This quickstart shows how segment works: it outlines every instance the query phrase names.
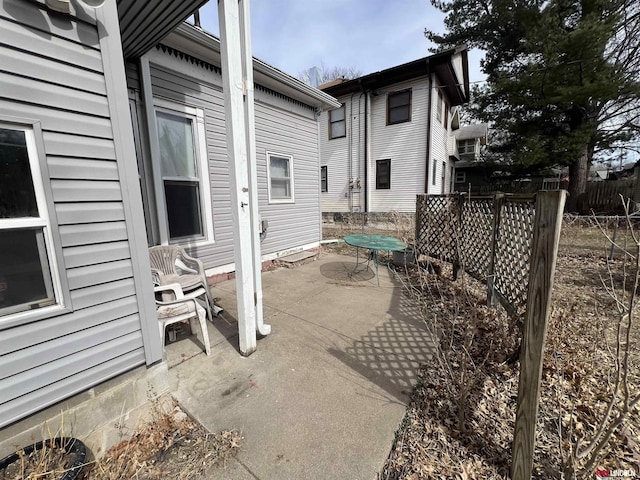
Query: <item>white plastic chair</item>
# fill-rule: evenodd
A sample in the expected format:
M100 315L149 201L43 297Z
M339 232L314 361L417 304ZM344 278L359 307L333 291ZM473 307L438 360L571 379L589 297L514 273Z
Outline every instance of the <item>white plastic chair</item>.
M181 287L184 297L192 298L203 297L205 301L204 305L209 316L209 320L213 322L212 309L216 310L211 294L202 262L194 257L189 256L183 247L172 245L170 246L155 246L149 248L149 256L154 278L154 284L169 284L178 283Z
M179 284L175 283L174 284L155 286L153 291L158 294L162 294L163 300L156 299L158 320L163 349L165 342L165 330L168 325L189 320L192 332L195 332L196 319L198 320L202 334L206 354L210 355L211 351L206 322L206 310L200 306L195 298L191 298L185 297ZM170 291L173 293L174 300L165 300Z

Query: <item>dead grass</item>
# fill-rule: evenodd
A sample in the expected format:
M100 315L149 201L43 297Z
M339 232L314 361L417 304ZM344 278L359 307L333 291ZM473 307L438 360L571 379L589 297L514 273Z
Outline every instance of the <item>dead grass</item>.
M436 360L423 365L403 423L397 432L392 450L381 473L383 480L449 478L504 479L509 475L518 378L518 362L509 362L509 354L520 337L511 320L500 310L485 307L484 286L466 277L464 283L420 272L420 301L427 305L424 318L436 319L440 342L445 342L453 372L448 374ZM612 300L602 288L602 278L608 278L604 242L596 228L582 225L570 226L563 233L556 274L543 374L533 478L555 479L566 478L563 471L572 448L579 439L591 437L611 398L614 370L617 317ZM606 469L631 469L640 475L640 413L637 408L627 422L613 436L597 466ZM640 350L635 348L630 360L634 366L629 379L633 394L640 386ZM622 257L618 251L613 264L619 282L623 270ZM640 345L640 329L636 322L631 338L634 345ZM407 271L408 282L416 283L417 271ZM589 472L588 478L593 478L596 472Z
M181 480L197 480L207 478L207 472L217 466L222 465L236 454L240 445L240 434L236 431L222 431L212 435L179 408L175 401L173 410L166 412L154 405L154 412L152 421L135 431L131 437L108 450L102 458L95 462L88 476L89 480L123 480L127 479L148 480L176 479Z
M212 469L223 465L236 454L240 446L240 436L237 431L227 430L212 434L182 411L176 401L170 402L169 408L157 398L152 397L152 419L132 432L129 438L110 448L101 459L85 463L79 478L91 480L175 480L199 480L207 478ZM68 442L45 442L45 447L32 453L18 452L19 460L0 471L0 480L60 480L70 469L70 462L81 465L64 447ZM63 437L65 428L62 424L58 432L49 432L51 438ZM125 436L126 426L119 425L120 432Z

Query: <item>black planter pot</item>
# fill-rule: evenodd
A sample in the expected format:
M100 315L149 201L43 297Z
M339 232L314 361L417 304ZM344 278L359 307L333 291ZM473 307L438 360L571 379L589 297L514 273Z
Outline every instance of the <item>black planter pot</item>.
M21 450L27 456L34 452L42 449L43 447L50 448L54 447L59 448L63 448L68 459L65 466L66 472L59 480L75 480L82 471L85 465L87 451L85 445L78 439L67 437L61 437L59 438L49 439L32 444L25 447ZM0 460L0 471L6 468L10 465L20 460L20 455L16 452Z
M401 251L393 251L393 261L394 265L399 266L404 266L411 265L415 264L415 254L414 250L412 246L408 246L405 250Z

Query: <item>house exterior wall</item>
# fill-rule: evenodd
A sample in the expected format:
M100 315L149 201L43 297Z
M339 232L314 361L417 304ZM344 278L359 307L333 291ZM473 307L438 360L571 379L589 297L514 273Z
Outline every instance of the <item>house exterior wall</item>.
M364 96L358 93L337 98L346 105L346 137L329 139L329 112L323 112L320 119L321 164L327 166L328 191L321 193L322 212L350 212L364 211L365 201L365 149L369 148L367 180L368 212L415 212L416 194L425 193L429 98L429 76L425 76L392 85L371 95L368 110L370 122L365 146ZM437 120L435 109L437 104L437 88L432 88L431 149L429 167L428 194L442 194L442 162L445 162L444 192L449 193L453 163L449 158L452 142L449 125L444 126L444 112L441 120ZM411 88L411 121L387 126L387 93ZM376 160L391 159L391 189L376 189ZM434 162L436 166L435 184L432 175ZM437 81L434 74L432 86L437 87ZM452 118L448 115L448 124Z
M431 142L429 166L428 194L438 194L449 193L451 181L451 168L455 165L449 158L450 152L449 148L450 130L449 124L445 125L445 117L450 123L451 115L446 115L442 113L440 119L438 119L437 104L439 83L434 77L431 94L433 107L431 111ZM444 172L443 169L443 161L444 163Z
M275 255L279 252L318 243L320 239L321 212L319 208L318 127L314 109L270 90L258 86L255 90L255 118L259 208L261 219L268 222L267 232L261 243L262 256ZM179 104L203 109L206 129L206 151L209 175L213 229L213 241L184 244L188 251L202 261L207 270L230 265L234 262L230 182L227 158L222 82L219 68L203 62L197 62L173 50L160 48L148 53L152 88L154 99L163 99ZM294 203L269 203L267 165L267 152L293 156ZM140 73L135 65L127 64L128 82L133 98L140 98Z
M391 210L402 212L415 212L417 194L424 193L428 102L428 78L427 76L396 84L387 88L372 99L371 139L372 143L369 183L370 195L370 212L387 212ZM392 125L386 125L387 93L406 89L411 87L411 121ZM391 188L387 190L376 190L376 160L391 159Z
M345 105L346 133L344 137L329 139L329 112L323 112L319 119L321 154L321 165L327 167L327 192L321 192L322 211L329 212L347 212L364 210L364 120L365 98L363 94L358 93L342 97L337 99ZM358 179L360 184L358 189Z
M19 322L12 315L0 317L0 427L140 365L160 360L162 352L155 319L146 315L152 293L147 259L148 292L143 290L145 261L140 255L146 245L135 220L137 179L129 177L124 162L131 158L127 142L115 116L121 111L116 100L124 94L124 71L120 84L110 62L116 61L120 41L115 1L98 10L77 8L71 15L56 15L56 21L51 21L49 12L42 3L7 0L0 3L0 59L4 72L0 74L0 121L33 123L39 152L43 159L41 166L43 186L50 199L50 217L54 251L59 253L57 274L64 288L64 309L51 317L32 310Z

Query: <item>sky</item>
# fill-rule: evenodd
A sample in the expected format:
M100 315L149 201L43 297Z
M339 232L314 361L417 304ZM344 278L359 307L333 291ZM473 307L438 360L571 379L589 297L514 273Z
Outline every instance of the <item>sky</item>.
M327 67L353 67L365 75L430 55L429 48L434 46L424 36L424 28L444 32L444 15L433 7L428 0L255 0L250 2L253 56L295 77L305 69L323 64ZM217 2L211 0L200 11L202 28L218 36ZM471 51L469 57L470 82L484 80L479 67L481 52Z

